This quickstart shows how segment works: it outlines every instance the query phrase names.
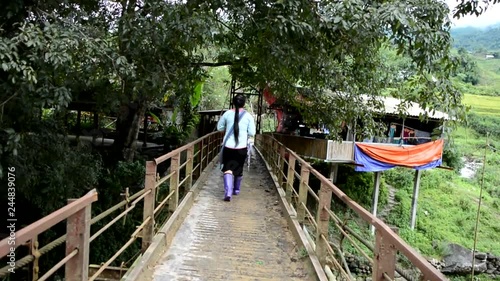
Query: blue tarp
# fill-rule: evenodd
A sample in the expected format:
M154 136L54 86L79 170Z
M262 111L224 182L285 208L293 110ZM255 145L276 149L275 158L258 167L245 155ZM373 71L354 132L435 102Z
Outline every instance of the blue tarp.
M378 172L387 170L396 167L397 165L385 163L374 159L369 156L362 151L356 144L355 147L355 163L364 166L356 166L355 170L359 172ZM407 167L412 168L416 170L423 170L435 168L442 164L442 158L430 162L424 165L413 167Z

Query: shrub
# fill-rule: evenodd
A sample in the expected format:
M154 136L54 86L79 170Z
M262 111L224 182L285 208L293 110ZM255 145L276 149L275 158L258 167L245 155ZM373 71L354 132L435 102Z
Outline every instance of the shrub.
M474 113L469 113L467 117L468 125L481 135L486 136L487 133L490 133L491 136L500 136L500 117L495 116L483 115L478 115Z
M462 159L461 154L453 143L447 143L444 148L443 153L443 164L452 168L456 171L455 172L459 173L462 168L464 167L464 163Z

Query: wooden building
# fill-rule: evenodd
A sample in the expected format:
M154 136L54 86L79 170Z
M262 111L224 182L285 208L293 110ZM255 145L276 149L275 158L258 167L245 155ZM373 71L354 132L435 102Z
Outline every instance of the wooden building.
M385 125L386 129L383 135L378 136L360 137L355 130L356 126L345 126L348 128L342 136L342 141L336 141L325 139L327 133L316 130L311 130L302 120L298 111L285 103L281 103L268 92L264 92L264 96L270 107L276 110L276 115L279 120L275 132L271 133L276 139L301 156L329 162L331 167L330 179L335 183L337 178L339 164L348 164L355 165L355 170L359 172L375 172L375 182L373 196L372 213L377 216L378 197L382 172L397 166L406 167L415 170L415 175L410 224L411 229L415 229L418 194L421 172L423 170L441 167L444 142L442 136L446 120L450 119L445 113L423 109L417 104L413 103L408 105L404 118L400 117L398 108L400 100L390 97L380 97L384 107L377 115L376 121ZM428 117L424 123L420 118L421 114ZM369 97L363 97L366 101Z
M354 164L354 151L355 143L376 143L381 145L394 146L410 146L426 143L441 137L441 133L443 129L444 123L449 118L445 113L425 111L417 104L411 104L411 107L407 108L405 118L401 118L398 113L397 108L400 102L399 100L391 97L380 97L381 101L386 106L375 121L385 124L386 130L382 136L362 137L356 134L356 130L351 130L352 125L347 128L342 136L342 141L327 140L327 133L311 128L304 123L298 111L286 105L280 104L276 105L274 100L267 98L266 100L273 102L269 107L277 111L276 115L279 120L275 132L272 133L275 138L299 154L303 156L335 163L347 163ZM427 114L428 118L426 122L420 121L419 115Z

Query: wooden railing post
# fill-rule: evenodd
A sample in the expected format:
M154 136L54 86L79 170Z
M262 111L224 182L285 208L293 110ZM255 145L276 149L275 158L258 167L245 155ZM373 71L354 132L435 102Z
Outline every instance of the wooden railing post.
M266 160L271 166L271 168L275 167L272 165L271 159L272 161L271 152L273 148L272 146L271 139L269 138L267 138L264 143L264 145L266 153Z
M320 236L324 236L327 240L329 236L328 233L330 217L328 211L326 211L330 209L332 194L332 190L326 186L322 182L319 192L319 200L317 216L317 225L318 227L316 235L316 253L319 260L322 266L325 265L328 250L327 242Z
M218 137L215 135L213 135L211 143L212 143L211 148L211 156L207 164L207 165L215 158L216 154L216 147L218 143ZM217 150L217 151L221 152L218 150Z
M211 145L211 136L208 136L208 138L206 146L206 157L205 161L206 159L205 167L207 167L210 161L211 149L210 151Z
M33 281L37 281L39 278L39 260L40 254L38 250L39 248L38 236L35 236L30 242L30 253L34 258L32 266L32 279Z
M218 134L217 136L216 134L215 138L214 147L214 151L213 155L214 159L216 156L217 158L218 152L220 152L220 150L216 148L220 147L221 142Z
M179 153L171 157L171 170L174 174L171 176L170 181L170 188L169 186L170 193L174 192L174 194L170 197L168 205L169 209L169 212L172 214L177 209L179 198L179 175L180 157L180 153Z
M286 190L286 198L289 204L293 203L292 202L292 196L293 192L292 189L294 188L293 183L294 185L295 171L295 164L296 160L294 156L291 154L289 154L288 167L287 177Z
M203 139L200 142L200 151L199 155L200 159L199 164L200 162L200 169L199 173L201 176L201 172L202 172L204 167L203 163L204 159L203 160L204 154L204 144L205 138L201 138Z
M193 172L194 156L193 158L194 152L194 145L193 145L187 149L187 160L185 161L188 161L186 165L186 177L189 177L186 183L187 188L186 189L186 190L190 190L192 186L193 180Z
M285 157L285 147L283 146L279 146L279 149L278 174L277 173L279 185L281 188L285 188L283 186L284 175Z
M275 149L274 144L274 140L272 139L270 139L267 144L268 145L269 153L268 157L269 159L269 166L270 164L273 172L275 168L274 159L275 155L274 150Z
M147 193L150 189L152 191L144 197L143 220L146 221L149 217L150 219L145 225L142 231L142 244L141 249L143 254L152 242L154 234L154 214L156 195L156 180L157 166L154 161L146 161L146 169L145 184L144 188Z
M304 223L306 212L306 208L308 191L308 187L307 187L309 180L309 176L310 172L308 168L303 164L302 163L301 170L301 176L299 190L299 203L298 212L297 216L299 223Z
M384 273L394 281L395 270L396 264L396 253L397 251L394 245L388 242L380 231L376 230L375 233L375 243L372 276L373 281L381 281L385 280Z
M278 174L279 168L279 147L277 142L273 139L272 141L272 145L273 149L272 152L273 154L271 158L272 158L272 163L274 172L278 180L279 180L279 172Z
M256 142L256 146L262 153L263 158L268 162L268 153L267 138L263 136L258 137Z
M70 254L76 249L78 249L78 253L65 264L65 280L70 281L79 281L88 280L89 256L90 230L91 224L90 225L91 217L91 203L67 218L66 256ZM75 199L69 199L68 204L77 200Z

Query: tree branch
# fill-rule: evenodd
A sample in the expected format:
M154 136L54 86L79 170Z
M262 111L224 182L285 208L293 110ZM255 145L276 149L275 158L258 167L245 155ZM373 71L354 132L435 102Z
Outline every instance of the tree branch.
M234 65L234 62L232 61L227 61L225 62L213 62L215 63L207 62L193 63L190 65L195 66L199 66L216 67L223 66Z
M207 62L191 63L192 66L199 66L204 67L202 66L211 67L216 67L223 66L234 65L242 62L245 63L248 61L248 58L243 58L234 61L230 61L214 62Z
M9 97L4 101L0 104L0 106L3 106L7 103L13 98L16 97L19 92L17 90L14 94Z
M218 22L231 32L237 39L241 41L247 45L249 45L249 43L244 39L240 36L239 36L237 32L228 25L219 19L218 19L215 15L214 20Z

